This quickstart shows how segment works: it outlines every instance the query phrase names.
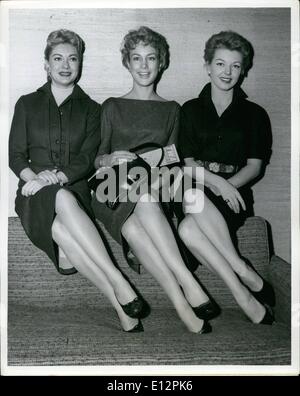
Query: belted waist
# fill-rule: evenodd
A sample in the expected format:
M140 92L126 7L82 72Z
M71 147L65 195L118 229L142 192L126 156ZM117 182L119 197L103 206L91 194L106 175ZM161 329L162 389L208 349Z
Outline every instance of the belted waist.
M208 161L196 160L196 163L208 170L214 173L235 173L239 170L239 166L237 165L233 165L215 162Z

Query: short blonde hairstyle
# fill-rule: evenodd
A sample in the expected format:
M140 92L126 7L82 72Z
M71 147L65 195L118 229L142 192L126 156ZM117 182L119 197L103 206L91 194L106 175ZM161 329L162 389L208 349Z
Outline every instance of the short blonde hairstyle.
M122 42L121 46L122 62L127 69L130 58L130 51L136 48L139 43L143 43L145 45L150 45L157 50L160 67L160 71L166 70L169 65L169 46L165 37L162 35L145 26L141 26L138 30L130 30L125 36Z
M79 35L72 31L64 29L60 29L55 31L54 31L49 34L47 40L46 49L45 47L44 54L45 60L49 61L50 54L55 47L60 44L70 44L76 48L78 54L79 60L79 72L77 77L76 82L80 79L82 70L83 56L85 49L85 43ZM51 81L51 78L48 74L48 81Z

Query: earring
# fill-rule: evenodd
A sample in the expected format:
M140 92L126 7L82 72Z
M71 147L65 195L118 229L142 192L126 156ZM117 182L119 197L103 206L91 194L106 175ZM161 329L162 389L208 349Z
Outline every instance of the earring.
M51 78L51 74L49 68L47 71L47 80L49 81L53 80Z
M211 74L211 72L208 72L209 77Z

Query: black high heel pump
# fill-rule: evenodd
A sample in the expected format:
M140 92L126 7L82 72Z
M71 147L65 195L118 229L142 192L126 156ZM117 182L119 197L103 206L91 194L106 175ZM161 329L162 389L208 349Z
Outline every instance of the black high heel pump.
M271 325L272 325L275 320L275 318L272 310L269 306L265 305L264 305L266 312L263 318L258 324Z
M216 304L211 301L209 301L207 302L202 304L196 307L191 307L197 317L203 320L210 320L214 318L219 315L220 311L220 309Z
M275 293L272 285L268 282L260 275L257 272L251 263L249 259L242 256L242 260L255 272L260 276L263 282L263 285L260 291L253 291L248 286L248 288L253 295L256 299L258 301L262 304L266 304L271 307L275 307L276 300Z
M123 305L121 304L120 304L125 314L132 318L140 318L143 310L144 305L142 299L138 297L135 298L135 299L128 303Z
M221 310L217 304L210 300L204 303L203 303L196 307L194 307L189 303L193 311L198 318L207 321L212 319L219 315ZM180 288L182 292L185 297L186 299L186 297L183 289L181 285Z
M205 319L203 325L201 329L198 333L199 334L211 333L212 331L212 327L209 322L208 323Z
M256 292L252 291L251 292L256 299L262 304L266 304L272 307L275 306L275 293L273 288L271 284L262 278L263 282L263 285L261 290Z

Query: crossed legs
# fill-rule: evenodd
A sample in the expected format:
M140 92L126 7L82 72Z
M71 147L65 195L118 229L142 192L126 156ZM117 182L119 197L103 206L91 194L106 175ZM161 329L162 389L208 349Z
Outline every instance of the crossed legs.
M181 223L178 230L180 237L192 252L201 262L220 276L231 291L234 297L239 305L250 319L255 323L260 322L264 316L266 310L264 306L258 302L245 286L239 281L238 275L246 285L253 291L257 291L261 289L263 282L259 275L248 266L239 256L232 242L227 225L222 215L209 199L205 196L205 206L203 210L199 212L191 210L187 213L185 218ZM203 199L202 192L198 192L198 200ZM189 198L189 208L191 209L191 201Z
M116 310L124 330L129 330L137 324L137 320L130 318L124 313L120 304L126 304L137 297L135 292L119 270L114 266L108 254L96 227L84 211L79 206L74 196L68 190L60 189L56 195L56 204L55 208L56 214L52 227L52 233L54 241L62 248L67 258L78 271L87 278L99 289L106 295Z
M171 229L163 213L157 203L152 202L148 195L148 199L138 202L132 215L127 219L122 228L122 233L136 256L148 272L156 279L168 296L173 304L179 316L191 332L198 332L203 327L203 321L196 316L190 306L197 306L208 301L208 297L190 272L183 261L181 256Z

